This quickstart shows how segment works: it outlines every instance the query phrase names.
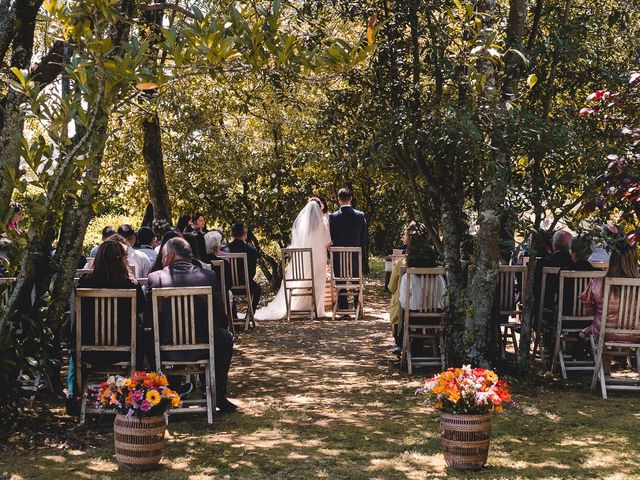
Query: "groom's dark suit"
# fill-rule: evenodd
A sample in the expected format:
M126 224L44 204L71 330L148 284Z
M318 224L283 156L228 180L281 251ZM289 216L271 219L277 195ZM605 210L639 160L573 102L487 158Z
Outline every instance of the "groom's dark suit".
M362 256L363 272L368 272L367 231L367 224L364 213L355 209L350 206L342 206L339 210L333 213L329 216L329 223L332 242L334 247L360 247L362 250ZM338 303L339 309L348 309L347 300L345 296L339 296ZM337 275L341 274L337 255L334 259L333 268ZM358 265L354 257L353 270L354 275L359 275ZM357 295L354 299L356 306L358 300Z

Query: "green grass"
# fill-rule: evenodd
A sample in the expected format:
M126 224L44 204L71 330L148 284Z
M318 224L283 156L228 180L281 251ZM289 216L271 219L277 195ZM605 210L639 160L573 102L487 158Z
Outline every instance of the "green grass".
M256 330L242 335L235 351L230 382L230 397L240 405L239 413L219 417L214 429L208 429L204 415L171 419L162 470L137 477L147 479L326 479L527 478L604 478L627 479L640 478L640 396L613 394L607 402L589 391L586 377L567 383L551 380L534 388L529 384L515 384L514 403L502 414L495 416L489 463L483 471L470 474L447 471L440 448L438 416L414 392L425 372L409 377L399 371L397 359L386 351L391 345L388 325L380 315L387 300L378 282L367 286L367 319L362 321L262 322ZM111 419L107 416L80 428L59 409L34 416L29 427L13 433L5 453L0 454L0 478L23 479L128 479L132 476L118 471L114 461Z

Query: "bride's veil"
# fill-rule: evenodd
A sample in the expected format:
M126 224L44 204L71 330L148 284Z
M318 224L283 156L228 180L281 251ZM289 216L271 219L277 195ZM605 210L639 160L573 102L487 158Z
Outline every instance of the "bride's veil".
M320 207L316 201L310 200L307 204L300 212L294 222L291 233L292 237L291 247L295 248L300 247L302 248L311 246L311 241L314 240L319 229L323 227L324 219Z

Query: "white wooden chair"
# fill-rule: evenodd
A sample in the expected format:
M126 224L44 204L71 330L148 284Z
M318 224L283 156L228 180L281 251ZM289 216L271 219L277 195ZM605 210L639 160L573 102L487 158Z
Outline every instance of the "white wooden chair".
M221 295L222 293L224 307L225 311L225 315L229 316L231 311L231 307L233 300L233 295L231 292L227 292L226 279L226 268L224 260L210 260L211 268L216 274L220 281ZM236 336L233 320L229 324L230 330L234 337Z
M501 330L502 350L502 357L506 358L506 349L509 338L511 339L514 349L515 355L518 356L518 341L516 335L516 331L521 322L521 304L517 301L515 293L515 288L517 276L520 275L520 292L524 293L526 287L527 271L527 267L520 265L500 265L498 268L498 282L497 295L496 299L498 308L498 313L501 318L507 317L507 321L500 323Z
M76 381L82 393L80 423L84 423L87 414L102 413L102 410L87 406L88 394L88 373L112 374L117 370L129 373L135 371L136 350L137 306L137 293L135 289L103 289L77 288L75 294L75 317L74 321L76 330L75 349ZM131 356L129 361L117 362L107 368L100 368L87 364L83 360L83 354L88 352L112 353L119 352L127 353ZM94 315L93 324L94 328L93 343L83 343L82 299L93 299L93 309ZM130 320L131 340L129 344L123 345L118 337L119 327L123 319L119 317L119 302L130 301L129 316ZM89 369L85 378L82 373L84 367ZM102 377L100 382L105 381Z
M542 329L545 315L551 315L555 318L558 294L558 291L549 291L547 288L547 282L550 277L555 276L557 277L560 271L560 267L543 267L542 272L540 298L538 300L538 311L536 324L534 332L535 334L533 349L533 354L535 355L538 350L540 358L544 363L545 359L545 351L544 342L542 336ZM553 309L545 308L545 301L548 295L553 298Z
M609 263L610 262L604 261L594 261L590 262L593 267L599 270L601 270L605 271L608 269Z
M335 321L336 314L345 315L349 315L354 314L356 322L361 314L364 319L364 287L362 269L362 249L359 247L330 247L331 283L333 303L332 317ZM357 304L353 308L339 309L339 301L342 296L348 302L350 297L357 298Z
M567 347L569 343L577 341L575 335L584 328L584 323L593 320L593 315L586 315L584 306L579 297L586 289L590 281L595 278L604 277L606 273L602 271L566 271L559 272L559 287L556 338L552 362L551 371L554 372L559 362L563 379L567 379L567 371L593 371L595 363L591 360L584 361L568 358ZM564 311L565 293L567 282L572 287L566 293L570 294L572 303L570 311Z
M205 373L205 400L183 400L183 407L170 410L170 414L207 412L208 424L212 424L216 406L214 345L213 296L211 287L167 287L153 289L151 294L154 336L155 362L157 370L169 375L188 375ZM163 310L170 310L171 332L163 332L163 334L170 333L172 342L168 344L160 344L160 316ZM207 358L198 360L173 360L162 357L164 352L195 352L207 351ZM196 297L205 297L207 304L207 319L196 319L196 312L195 303ZM208 339L206 343L198 342L196 335L196 321L207 321Z
M406 364L408 373L412 374L412 366L433 366L445 369L443 328L442 321L444 313L441 307L444 291L442 284L442 278L445 273L445 269L439 266L434 268L406 268L405 290L406 306L403 310L402 316L403 328L402 365ZM432 351L432 355L414 356L411 351L411 347L414 340L429 341ZM420 300L418 301L419 308L415 309L409 308L416 305L414 298L417 296ZM419 285L418 289L412 288L412 283ZM411 276L416 276L413 282Z
M607 390L621 390L640 391L640 376L636 379L615 379L604 374L603 356L622 356L627 357L636 356L638 373L640 374L640 279L622 278L605 278L603 297L602 322L596 350L596 356L594 374L592 380L591 389L595 390L599 378L603 398L607 399ZM620 300L616 325L607 325L606 321L610 295L618 295Z
M252 296L250 290L247 257L247 253L226 253L224 258L230 261L231 277L231 291L233 295L235 304L237 305L237 300L242 299L246 301L247 307L244 322L238 318L234 318L232 313L232 322L235 330L235 325L243 326L246 331L251 326L255 327L256 325L252 303Z
M283 276L283 286L287 310L287 320L289 321L293 318L308 318L312 321L317 315L317 300L314 287L315 281L315 277L313 265L313 253L311 248L283 248L281 251L281 257ZM307 302L296 300L305 298L310 299L309 308L300 308L300 304L305 305Z

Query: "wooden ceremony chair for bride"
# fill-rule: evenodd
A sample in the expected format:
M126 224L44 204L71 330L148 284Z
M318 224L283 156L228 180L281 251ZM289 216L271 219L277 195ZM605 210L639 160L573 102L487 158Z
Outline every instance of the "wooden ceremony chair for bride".
M498 282L497 295L498 313L501 318L500 326L501 328L502 357L506 358L506 349L509 338L512 342L516 357L518 354L518 341L516 335L516 331L521 322L521 303L516 297L515 287L518 282L521 294L525 291L527 271L527 267L520 265L500 265L498 268Z
M315 277L313 265L313 253L311 248L284 248L281 252L282 268L284 273L283 280L283 286L287 311L287 320L289 321L293 318L309 318L312 320L317 316L317 300L314 287L315 281ZM295 298L310 298L309 308L298 309L295 304Z
M171 410L169 414L191 413L206 412L208 423L212 425L216 406L213 306L213 295L211 287L166 287L152 289L152 304L155 358L157 368L166 374L175 375L183 375L204 374L205 382L205 399L183 400L183 407ZM207 342L198 341L196 323L196 297L204 297L206 301L207 319ZM167 332L172 340L169 344L160 343L160 314L163 309L170 309L171 332ZM178 356L187 358L191 356L195 359L173 360L167 354ZM204 358L196 359L199 355L205 352Z
M640 279L624 278L605 278L603 297L602 322L596 352L595 368L590 389L595 390L596 384L600 381L602 397L607 400L607 390L621 390L640 391ZM635 354L639 376L635 379L626 379L614 378L604 373L604 356L614 356L631 357ZM611 298L614 294L619 296L619 309L615 324L607 324L607 313Z
M578 341L575 335L593 320L593 315L587 315L583 304L580 299L580 295L584 292L592 279L605 276L606 272L602 271L570 271L566 270L559 273L559 288L557 322L555 344L551 369L553 373L559 362L562 378L567 379L567 371L594 371L594 360L579 360L571 357L568 346L571 342ZM566 300L569 294L571 304Z
M75 294L75 358L76 380L82 394L80 423L84 423L87 414L101 413L102 410L87 406L88 394L88 378L89 374L113 374L117 371L127 374L135 371L136 352L137 304L137 293L135 289L107 289L77 288ZM83 299L93 300L93 307L88 309L93 311L93 339L83 335L83 330L88 329L90 325L82 325ZM125 344L119 336L123 332L122 323L125 319L120 316L123 312L119 308L125 301L129 301L130 341ZM118 355L118 361L112 362L113 358L103 363L100 359L100 355ZM88 373L83 376L83 368Z
M364 318L364 286L362 272L362 249L359 247L330 247L330 254L331 276L331 285L333 302L332 317L335 321L336 314L345 315L355 315L356 322L361 314ZM344 298L347 303L352 296L353 298L355 307L351 308L341 309L339 305L340 298Z
M444 313L441 307L444 292L442 288L442 277L445 273L443 266L433 268L406 268L405 293L406 305L403 309L403 324L402 365L407 365L407 372L411 375L413 366L433 366L445 369L443 328L442 321ZM425 353L412 354L412 344L419 342L423 344L428 343L432 351L430 356ZM411 288L416 285L419 288Z
M238 300L245 300L247 305L244 321L233 316L233 310L230 310L234 331L236 325L243 327L246 331L251 326L255 327L255 322L254 313L252 305L252 296L250 290L247 257L247 253L226 253L224 258L230 261L231 277L231 292L233 293L234 303L238 305Z

